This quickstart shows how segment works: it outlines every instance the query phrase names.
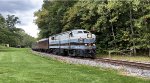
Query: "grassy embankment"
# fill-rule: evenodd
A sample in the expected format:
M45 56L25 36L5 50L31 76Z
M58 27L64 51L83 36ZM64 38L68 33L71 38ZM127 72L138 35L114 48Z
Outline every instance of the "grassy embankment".
M36 56L29 51L29 49L20 49L12 48L8 48L4 50L0 50L0 83L150 83L150 80L139 78L127 76L119 75L119 73L117 71L108 69L104 69L96 68L80 65L73 65L46 58L43 58L39 56Z

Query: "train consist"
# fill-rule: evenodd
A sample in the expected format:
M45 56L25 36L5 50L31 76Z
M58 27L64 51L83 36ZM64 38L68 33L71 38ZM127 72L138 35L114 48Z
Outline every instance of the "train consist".
M48 38L45 38L38 41L32 45L32 49L35 51L45 52L59 55L62 55L67 56L65 55L71 56L75 56L88 57L95 58L96 52L96 47L95 43L96 39L96 36L90 32L82 29L75 29L77 30L73 30L65 32L59 34L53 35Z

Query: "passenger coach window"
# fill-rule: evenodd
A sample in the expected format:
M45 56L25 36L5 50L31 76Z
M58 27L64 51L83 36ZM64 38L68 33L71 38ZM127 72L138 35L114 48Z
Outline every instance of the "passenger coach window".
M78 33L82 33L82 31L78 31Z

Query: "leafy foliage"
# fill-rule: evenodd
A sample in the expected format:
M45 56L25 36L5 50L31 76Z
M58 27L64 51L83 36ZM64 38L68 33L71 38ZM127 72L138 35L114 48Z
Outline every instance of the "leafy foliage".
M97 35L97 39L96 43L97 43L98 52L101 52L105 50L115 50L113 49L122 50L129 50L127 49L133 50L133 52L136 56L136 50L139 49L144 49L148 50L146 52L150 49L150 23L150 1L148 0L129 0L125 1L121 0L100 0L102 1L94 0L86 0L88 1L79 0L75 2L70 2L70 0L65 0L65 3L61 3L64 1L58 1L52 0L54 1L44 2L42 9L35 13L35 16L37 16L36 23L39 27L41 31L40 32L40 37L47 37L50 35L69 30L79 28L85 29L91 31ZM66 4L67 2L67 6L63 6ZM150 56L150 52L149 50L149 54Z
M63 16L67 9L68 8L74 4L74 1L73 1L67 0L69 1L44 1L44 3L41 10L40 10L36 12L35 11L35 16L38 17L35 22L38 26L40 30L39 37L39 38L48 37L49 35L53 35L54 34L59 33L61 32L63 27L62 24L61 20L63 19Z
M36 40L34 38L26 34L22 29L18 28L17 28L14 26L18 23L20 23L19 18L14 16L15 15L8 15L7 18L4 18L1 14L0 17L0 44L9 44L11 46L15 47L19 45L28 47L32 45L31 44Z

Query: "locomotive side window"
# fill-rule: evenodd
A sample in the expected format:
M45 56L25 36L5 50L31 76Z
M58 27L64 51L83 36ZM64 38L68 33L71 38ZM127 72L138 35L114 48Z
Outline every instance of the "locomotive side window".
M73 37L73 33L71 33L73 32L69 33L69 37Z
M51 40L54 40L54 37L51 37Z
M78 31L78 33L82 33L82 31Z

